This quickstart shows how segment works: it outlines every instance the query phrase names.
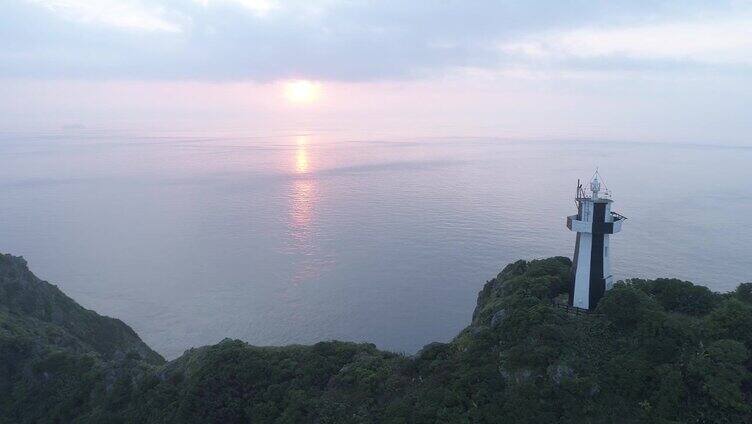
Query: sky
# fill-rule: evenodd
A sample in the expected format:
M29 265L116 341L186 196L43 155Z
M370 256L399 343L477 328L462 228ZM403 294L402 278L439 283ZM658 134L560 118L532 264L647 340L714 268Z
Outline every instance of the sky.
M6 0L0 18L0 132L79 128L186 130L237 128L259 133L276 129L343 131L364 134L387 132L407 136L426 135L654 141L752 145L752 0L720 1L514 1L164 0Z

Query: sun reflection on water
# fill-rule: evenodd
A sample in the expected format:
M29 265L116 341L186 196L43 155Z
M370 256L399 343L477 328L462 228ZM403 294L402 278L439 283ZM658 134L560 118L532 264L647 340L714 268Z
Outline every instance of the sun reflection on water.
M292 184L291 203L291 220L293 233L293 237L296 241L301 242L310 237L311 230L310 225L312 217L314 205L316 200L316 182L314 176L308 175L310 168L308 149L310 140L308 135L296 136L295 162L294 171L295 175Z
M288 220L291 252L295 257L296 267L291 281L296 284L317 278L331 260L321 253L316 239L317 233L315 214L320 195L318 179L311 173L313 166L309 153L311 140L309 136L305 135L295 137L295 147L293 160L291 188L289 193L290 205Z
M316 189L315 182L310 179L306 178L304 179L295 179L292 184L291 201L292 202L290 215L291 219L291 227L293 239L296 240L298 245L304 245L311 235L311 230L310 225L312 220L314 203L316 199Z
M297 146L295 156L295 172L299 174L306 174L309 170L309 165L308 152L307 148L309 141L309 136L298 136L296 139L296 144Z

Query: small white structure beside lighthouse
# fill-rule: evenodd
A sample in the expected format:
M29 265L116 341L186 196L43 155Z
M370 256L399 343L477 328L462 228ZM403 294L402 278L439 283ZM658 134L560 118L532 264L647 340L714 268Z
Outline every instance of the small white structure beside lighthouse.
M580 309L593 310L603 295L614 284L610 266L609 235L620 232L625 217L611 210L612 201L610 193L603 184L597 170L589 185L589 193L586 192L578 181L577 193L575 201L579 213L567 217L567 228L577 233L573 262L571 284L569 292L569 305Z

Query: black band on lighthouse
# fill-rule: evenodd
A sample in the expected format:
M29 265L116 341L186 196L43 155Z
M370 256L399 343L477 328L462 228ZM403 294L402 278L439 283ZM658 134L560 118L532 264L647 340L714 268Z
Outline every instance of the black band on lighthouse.
M589 303L591 311L596 305L605 292L605 284L603 272L604 244L604 232L596 232L596 227L602 227L605 222L605 217L606 203L600 202L594 203L593 218L593 231L592 238L590 280Z

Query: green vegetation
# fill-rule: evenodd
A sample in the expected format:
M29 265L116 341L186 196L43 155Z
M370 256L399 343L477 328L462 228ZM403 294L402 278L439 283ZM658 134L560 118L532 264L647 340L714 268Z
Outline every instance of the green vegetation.
M205 423L209 422L342 423L509 423L574 422L603 423L739 423L752 421L752 284L743 284L734 292L721 294L675 279L633 280L618 283L602 300L595 314L577 315L555 305L568 289L571 262L563 257L511 263L481 290L471 324L449 343L432 343L412 357L380 351L373 345L326 341L312 346L255 347L234 339L192 350L166 364L123 323L82 309L54 287L33 277L20 258L0 257L0 422L114 422Z
M0 254L0 423L41 422L70 422L87 415L105 402L109 396L113 396L124 381L129 386L164 363L162 357L145 345L131 328L119 320L101 316L92 311L84 309L54 286L35 277L28 269L23 259Z

